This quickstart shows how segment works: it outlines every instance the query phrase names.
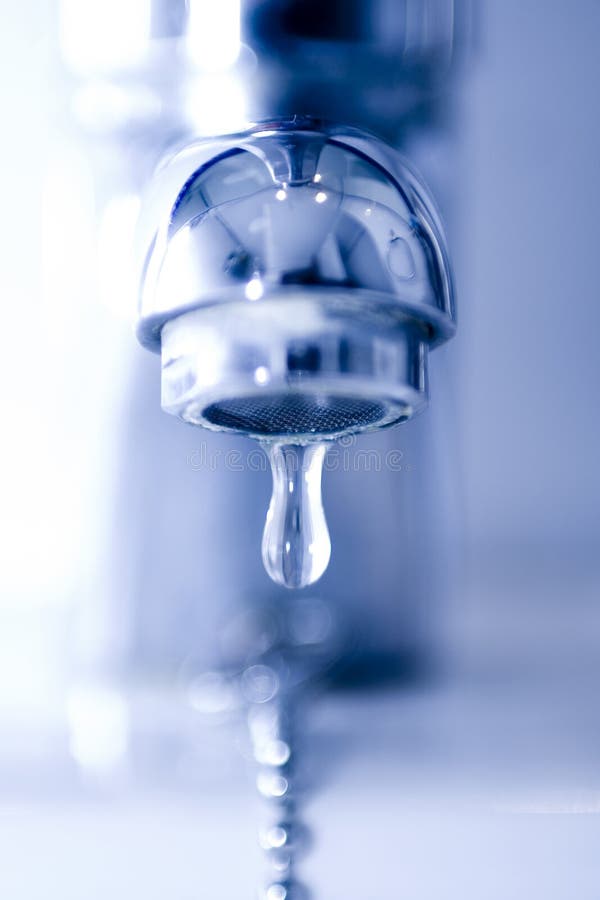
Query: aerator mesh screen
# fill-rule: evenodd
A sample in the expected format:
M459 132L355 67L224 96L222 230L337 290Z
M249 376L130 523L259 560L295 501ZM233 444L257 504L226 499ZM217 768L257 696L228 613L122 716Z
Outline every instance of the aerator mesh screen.
M204 417L213 425L231 430L258 435L298 435L303 434L332 435L351 429L359 429L373 424L384 418L387 410L383 404L355 397L297 393L296 392L235 398L214 403L204 410Z

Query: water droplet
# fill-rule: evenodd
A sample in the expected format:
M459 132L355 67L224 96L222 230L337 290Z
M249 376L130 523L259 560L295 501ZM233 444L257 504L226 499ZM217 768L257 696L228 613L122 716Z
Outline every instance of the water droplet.
M277 849L282 847L288 841L289 837L286 829L280 826L275 826L269 830L267 837L270 846Z
M265 896L267 900L287 900L288 892L284 884L276 883L271 885L267 888Z
M261 831L259 835L259 841L261 846L264 850L281 849L285 844L289 842L289 833L283 825L275 825Z
M285 797L288 792L289 787L289 783L287 779L281 775L262 772L257 776L257 787L261 795L268 799L279 799Z
M272 883L264 891L261 898L265 900L307 900L308 894L306 890L301 884L294 880L285 879L285 880Z
M260 665L254 665L246 669L243 673L241 679L241 686L245 697L252 703L265 703L272 699L276 694L279 688L279 680L276 672L268 666Z
M331 544L321 498L321 483L322 471L327 445L323 443L300 445L273 443L266 447L271 463L273 482L273 491L264 529L262 545L263 563L268 574L276 582L288 588L299 588L307 586L318 580L326 569L330 558Z
M273 870L280 876L285 875L290 871L292 864L292 855L288 850L282 849L274 849L270 851L270 856L269 861Z
M275 767L281 767L286 765L290 758L291 752L289 745L284 741L278 739L269 741L258 747L255 754L257 761L263 764Z

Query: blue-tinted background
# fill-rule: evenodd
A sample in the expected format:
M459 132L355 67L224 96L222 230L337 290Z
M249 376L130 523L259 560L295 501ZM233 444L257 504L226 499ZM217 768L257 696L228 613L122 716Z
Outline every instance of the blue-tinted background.
M596 831L600 808L599 719L596 684L600 675L599 450L600 318L596 269L600 192L600 127L596 87L600 80L600 6L595 2L509 2L476 4L460 62L430 121L408 125L402 145L430 182L446 221L456 275L460 327L456 339L431 357L431 409L414 422L364 441L379 452L400 448L409 467L401 473L331 472L324 489L334 545L331 569L313 593L337 622L339 669L306 710L303 751L307 777L304 818L315 836L301 872L317 897L535 897L596 899L600 886ZM60 36L55 4L36 2L24 9L3 3L0 38L4 121L1 166L3 452L0 473L0 760L1 891L12 898L212 897L252 896L262 866L255 845L256 804L240 715L213 722L194 701L193 680L222 665L244 611L290 602L262 573L258 546L269 489L267 473L194 466L197 449L249 448L244 441L189 430L159 411L159 362L135 344L133 231L143 189L180 101L161 60L152 62L163 78L157 90L110 89L77 58L78 37ZM242 110L236 84L216 76L193 106L200 131L225 130ZM123 4L135 27L145 5Z

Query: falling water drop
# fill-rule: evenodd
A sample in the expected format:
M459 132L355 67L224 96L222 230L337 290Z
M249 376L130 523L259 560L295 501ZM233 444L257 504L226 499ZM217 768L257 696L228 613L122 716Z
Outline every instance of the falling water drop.
M273 479L273 492L265 523L262 545L263 563L268 574L276 582L288 588L299 588L307 586L318 580L327 568L331 551L331 544L321 498L321 476L327 445L323 443L315 443L304 445L273 443L265 447L270 459Z

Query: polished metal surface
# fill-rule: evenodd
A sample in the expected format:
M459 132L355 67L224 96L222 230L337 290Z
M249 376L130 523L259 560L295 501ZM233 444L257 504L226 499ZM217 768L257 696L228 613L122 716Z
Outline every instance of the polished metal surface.
M243 134L186 147L161 169L147 214L145 241L149 248L144 263L138 336L148 348L162 351L162 407L192 423L261 437L295 435L296 439L307 440L381 427L407 419L427 402L427 351L452 335L455 327L451 276L442 232L433 203L419 179L392 150L373 137L351 129L324 126L311 120L296 119L258 126ZM286 410L303 411L290 426Z

